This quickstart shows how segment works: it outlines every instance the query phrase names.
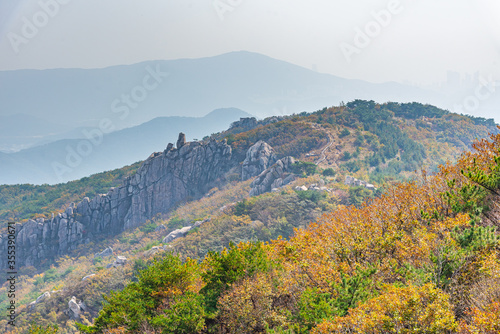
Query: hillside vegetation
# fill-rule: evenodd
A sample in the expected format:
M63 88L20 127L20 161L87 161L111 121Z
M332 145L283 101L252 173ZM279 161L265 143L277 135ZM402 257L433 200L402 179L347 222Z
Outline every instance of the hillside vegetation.
M236 157L242 160L247 149L259 140L263 140L272 146L280 158L289 155L305 161L314 161L314 157L309 159L305 154L324 147L330 138L335 138L335 146L325 152L327 159L319 166L325 168L333 168L342 172L356 175L369 181L382 185L384 181L396 179L403 180L413 175L412 172L424 167L434 172L438 165L450 161L454 161L463 150L469 147L475 139L486 138L489 132L496 132L494 120L453 114L435 107L418 103L401 104L397 103L376 104L372 101L357 100L340 107L325 108L312 113L306 112L291 116L273 117L257 122L255 128L244 132L238 126L211 136L216 139L226 138L231 146ZM77 202L86 196L90 198L99 193L106 193L112 187L120 185L124 177L133 174L142 162L138 162L130 166L94 175L63 184L35 186L31 185L0 185L0 221L20 221L40 215L50 217L51 213L61 211L72 202Z
M315 112L256 121L252 129L243 130L236 125L212 138L227 139L237 159L242 160L247 149L260 139L268 142L280 158L291 154L300 161L296 166L297 181L274 192L249 198L250 180L241 183L239 174L233 169L227 183L211 190L200 200L182 203L167 215L154 217L138 228L124 232L109 240L95 240L46 265L48 270L30 267L21 268L17 285L18 321L13 333L50 331L53 325L58 325L57 333L75 333L79 321L82 332L219 333L371 333L389 332L410 333L476 333L483 322L495 330L500 300L500 266L497 227L499 214L500 136L495 135L472 146L475 139L486 138L488 132L498 132L491 121L454 114L428 105L388 103L384 104L358 100L339 107L326 108ZM52 186L0 186L1 219L25 219L60 211L68 204L118 185L138 168L139 163L125 168L91 176L75 182ZM207 221L183 237L163 245L162 240L169 232L202 220ZM68 302L74 296L87 306L77 321L69 315ZM344 184L347 175L376 184L377 191ZM128 258L124 266L106 269L118 254ZM51 292L51 297L31 308L27 306L45 292ZM108 247L113 247L113 256L100 258L93 255ZM0 307L5 309L8 302L6 293L0 293ZM10 329L2 313L0 327ZM315 185L325 186L329 191L312 190Z
M220 252L209 251L201 263L189 258L183 261L176 255L168 253L154 261L152 265L140 272L137 281L108 296L102 310L92 326L78 325L84 333L117 332L244 333L492 333L500 331L500 247L497 229L500 215L500 135L493 135L490 140L476 143L472 152L463 154L455 165L442 166L437 174L414 181L391 186L382 196L359 208L342 206L333 212L323 215L317 222L295 232L289 240L278 238L267 243L251 242L231 244Z

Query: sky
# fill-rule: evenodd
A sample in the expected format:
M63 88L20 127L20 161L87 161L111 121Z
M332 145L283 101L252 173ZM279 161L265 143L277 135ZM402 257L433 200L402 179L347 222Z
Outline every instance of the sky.
M426 85L446 80L447 71L466 73L480 72L484 76L500 80L500 1L493 0L264 0L17 0L0 0L0 70L63 68L97 68L151 60L207 57L239 50L256 52L321 72L348 78L379 82L393 81Z

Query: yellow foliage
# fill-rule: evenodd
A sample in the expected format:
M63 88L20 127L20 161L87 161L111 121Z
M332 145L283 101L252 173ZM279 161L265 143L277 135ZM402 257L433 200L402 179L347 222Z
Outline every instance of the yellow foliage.
M447 295L430 283L418 288L412 285L399 288L391 285L386 287L385 291L380 296L370 300L351 310L347 316L325 321L313 329L312 333L409 333L446 333L457 329L452 306Z
M247 278L233 285L229 291L219 298L218 307L220 311L219 318L227 333L254 333L263 331L266 325L272 328L274 326L285 326L287 322L287 317L277 306L286 308L287 295L281 297L273 279L277 277L271 273L264 274L260 273L252 278Z
M475 307L469 311L469 315L471 318L470 324L463 320L460 325L460 333L467 334L477 334L482 333L489 334L500 333L500 303L499 301L491 303L482 309Z

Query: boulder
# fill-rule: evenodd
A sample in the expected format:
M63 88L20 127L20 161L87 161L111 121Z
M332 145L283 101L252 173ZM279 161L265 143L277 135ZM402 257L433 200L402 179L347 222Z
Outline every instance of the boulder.
M201 221L195 221L193 225L193 227L198 227L202 225L207 222L211 221L211 218L206 218L208 219L205 219Z
M113 255L113 249L110 247L107 248L101 252L94 255L94 258L100 257L102 258L107 257Z
M96 275L97 274L91 274L89 275L88 275L82 278L82 281L84 281Z
M249 148L246 153L246 157L242 165L242 182L258 175L275 163L277 159L274 153L273 148L264 141L260 140Z
M28 311L32 311L35 307L36 305L36 301L31 302L29 305L28 303L27 309Z
M343 182L347 185L351 185L355 183L354 182L356 179L353 177L348 175L347 177L346 175L345 182Z
M239 128L244 131L246 131L250 130L254 128L258 125L257 119L254 117L251 117L247 118L242 118L238 121L233 122L230 126L230 129Z
M49 297L50 299L50 294L49 292L45 292L37 298L35 302L37 304L42 302L48 299Z
M363 180L359 180L353 177L348 175L347 177L346 175L345 182L343 182L347 185L354 186L358 186L363 187L369 190L374 191L376 190L375 186Z
M164 243L168 243L178 238L183 237L194 227L191 226L185 226L185 227L173 231L168 234L162 241Z
M78 304L75 296L73 296L68 303L69 308L71 312L71 317L74 319L79 319L81 312L81 308L79 304Z
M250 196L256 196L264 193L272 191L272 189L283 184L283 179L287 177L287 173L291 170L291 167L295 161L294 158L289 156L279 160L273 165L262 172L251 184Z

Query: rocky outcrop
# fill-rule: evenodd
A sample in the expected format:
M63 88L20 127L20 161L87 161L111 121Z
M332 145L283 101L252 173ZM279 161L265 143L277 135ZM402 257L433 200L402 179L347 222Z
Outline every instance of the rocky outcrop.
M186 139L185 134L181 132L179 135L176 145L177 149L179 149L183 147L186 143Z
M325 181L321 179L318 183L314 183L307 186L305 185L295 187L295 190L298 191L305 191L309 190L312 191L327 192L331 192L334 190L331 188L329 188L325 186Z
M37 305L43 302L48 300L51 296L51 295L48 291L46 292L45 292L41 295L34 301L28 304L27 306L27 310L30 312L34 310L36 306Z
M256 143L250 147L246 153L246 157L242 165L242 181L245 181L255 176L257 176L276 162L277 158L272 147L265 142L261 140Z
M85 305L82 301L78 302L75 296L73 296L68 303L68 305L69 309L68 314L72 320L73 319L77 320L79 319L82 312L86 310L86 306Z
M119 233L127 229L136 227L159 213L167 213L173 206L187 199L201 198L233 165L231 147L224 141L193 142L185 143L185 136L180 134L176 149L170 143L165 151L152 154L141 166L133 176L127 178L121 187L113 188L106 194L101 194L92 199L86 198L76 205L72 204L65 212L55 215L50 219L42 219L30 220L22 225L16 223L16 266L36 266L44 259L65 254L81 245L94 240L98 237L108 237ZM0 239L0 249L6 253L7 245L7 234L1 234ZM0 267L6 268L6 257L0 257Z
M290 176L291 168L295 161L293 157L286 157L279 160L273 165L262 172L251 184L250 196L256 196L280 187L285 185L284 179L288 181L286 182L290 182L294 179L287 176Z
M107 257L113 255L113 249L110 247L107 248L101 252L94 255L94 259L95 258L101 257L99 258Z
M353 177L348 175L345 179L345 184L351 186L357 186L364 187L369 190L375 191L376 189L374 185L362 180L359 180Z
M230 126L229 130L240 130L237 132L242 132L247 131L253 129L258 126L257 118L253 117L248 117L246 118L242 118L238 121L233 122Z
M36 299L35 303L37 304L42 302L48 299L49 297L50 299L50 294L47 290L47 292L45 292Z
M168 243L178 238L186 236L186 234L193 228L190 226L186 226L179 229L177 229L169 233L162 241L164 243Z
M114 262L107 265L106 268L108 269L112 267L116 268L117 267L125 265L127 261L127 258L123 256L117 256L117 257Z
M174 240L179 238L184 237L188 234L188 232L194 228L201 226L204 223L210 221L210 218L208 218L202 221L197 221L193 223L193 225L182 227L181 229L177 229L169 233L162 241L164 243L168 243Z
M96 275L97 274L90 274L82 278L82 281L84 281Z
M162 250L164 250L164 246L153 246L152 248L148 250L143 253L144 256L148 257L157 253Z

